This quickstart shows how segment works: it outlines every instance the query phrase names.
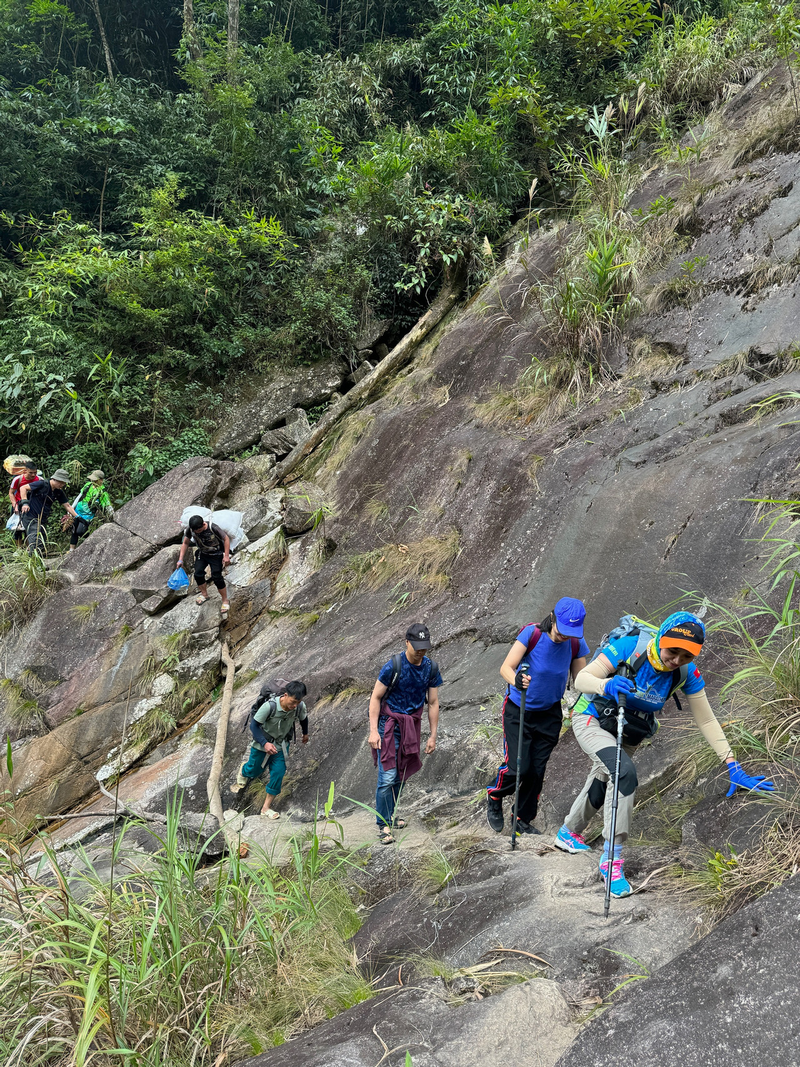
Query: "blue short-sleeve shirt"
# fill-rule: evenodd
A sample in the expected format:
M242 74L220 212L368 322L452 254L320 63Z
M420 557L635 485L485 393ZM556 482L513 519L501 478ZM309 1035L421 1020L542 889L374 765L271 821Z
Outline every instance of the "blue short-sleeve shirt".
M438 667L432 670L432 662L426 655L419 666L411 665L404 652L401 658L400 675L394 688L386 700L390 708L397 713L410 713L424 705L428 688L437 688L443 684ZM377 679L388 687L391 682L393 671L391 658L381 670Z
M634 681L636 690L627 697L628 705L636 710L655 714L662 709L671 692L673 680L673 671L664 672L655 670L650 661L646 660L637 672ZM621 638L603 648L601 652L615 668L622 662L631 658L635 652L639 638L634 635ZM686 681L682 688L684 692L690 695L700 692L706 685L695 663L689 662ZM590 701L583 710L586 714L597 716L597 711Z
M531 708L548 708L561 700L566 689L572 660L572 641L554 642L547 633L543 633L531 653L524 656L522 661L530 664L531 681L526 692L526 707ZM536 626L532 624L523 629L516 639L526 646ZM514 685L508 685L507 696L519 706L521 698L519 690ZM583 637L579 641L579 654L578 658L589 655L589 647Z

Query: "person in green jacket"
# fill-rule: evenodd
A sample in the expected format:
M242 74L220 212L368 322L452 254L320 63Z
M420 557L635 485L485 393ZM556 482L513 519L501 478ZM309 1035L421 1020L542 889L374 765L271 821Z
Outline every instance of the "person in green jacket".
M83 486L73 504L77 516L72 521L69 551L74 551L80 538L85 535L98 512L103 511L109 519L113 519L114 511L109 495L104 486L105 475L102 470L97 469L90 473L87 481ZM62 523L66 526L70 519L64 519Z

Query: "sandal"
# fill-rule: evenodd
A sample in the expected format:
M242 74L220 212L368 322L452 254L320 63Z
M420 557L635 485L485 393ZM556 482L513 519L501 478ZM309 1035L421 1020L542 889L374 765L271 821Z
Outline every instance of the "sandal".
M387 826L381 826L378 831L379 842L382 844L389 844L394 843L394 839L392 835L391 828Z
M221 616L224 621L226 619L229 611L229 605L224 603L221 607Z
M402 829L406 828L407 824L406 820L402 819L403 818L399 818L394 820L393 827L395 829Z
M197 605L201 605L208 601L208 596L204 596L201 594L196 597L195 602Z
M280 819L281 817L280 813L275 811L272 809L267 809L266 811L262 811L261 815L266 818L274 821Z

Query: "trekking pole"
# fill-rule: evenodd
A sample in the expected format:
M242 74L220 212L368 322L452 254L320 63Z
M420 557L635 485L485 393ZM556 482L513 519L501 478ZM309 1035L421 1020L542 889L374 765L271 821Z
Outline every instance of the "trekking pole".
M604 903L604 919L608 918L610 906L611 890L611 876L613 867L619 790L619 781L627 695L622 691L618 696L617 732L611 819L609 845L608 865L606 875ZM627 664L623 664L618 673L624 677L629 677L629 670Z
M511 844L512 852L516 847L518 809L523 745L523 733L526 697L526 688L521 689L519 732L517 751L515 793L514 799ZM527 670L527 665L523 664L518 670Z

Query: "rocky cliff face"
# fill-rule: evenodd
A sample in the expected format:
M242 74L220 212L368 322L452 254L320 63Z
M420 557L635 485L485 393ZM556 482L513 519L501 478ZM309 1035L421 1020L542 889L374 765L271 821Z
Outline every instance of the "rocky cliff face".
M189 460L150 488L64 561L53 593L30 622L2 637L6 704L0 727L14 739L14 790L18 819L34 822L92 800L85 818L55 832L59 844L102 833L95 783L126 771L119 795L139 811L162 814L175 785L183 787L186 818L202 811L218 707L214 700L222 637L230 642L243 684L236 695L224 775L231 776L246 744L239 727L263 674L303 678L312 694L312 744L293 755L289 809L306 818L332 779L339 795L369 804L375 783L366 740L366 693L414 618L429 622L444 680L439 746L409 788L408 803L421 817L480 836L481 818L470 805L497 753L490 726L500 689L499 666L520 625L543 618L560 595L580 596L588 605L587 636L594 645L625 611L651 615L692 590L722 601L758 575L749 498L797 493L797 403L758 407L769 396L800 391L797 239L800 225L799 153L792 151L783 77L777 71L746 86L709 129L700 160L647 174L636 201L643 206L665 196L683 208L683 247L647 284L650 308L631 321L613 354L615 371L576 403L536 423L499 415L485 401L513 387L533 357L546 355L545 340L523 298L533 276L550 269L563 234L555 228L510 254L492 284L450 317L382 395L349 417L304 468L301 482L267 493L268 461ZM175 598L164 585L176 558L180 511L189 503L240 508L250 540L231 567L232 612L225 634L220 629L217 599L203 606ZM476 909L443 950L464 965L480 957L464 943L488 925L477 904L512 894L515 912L524 908L525 887L498 865L470 876ZM540 821L545 832L557 828L586 769L571 734L562 740L551 762ZM562 945L555 932L565 916L559 912L546 929L564 957L556 976L578 1000L628 966L589 961L590 945ZM686 724L672 711L642 762L643 798L666 781ZM384 957L420 949L407 930L385 939L413 901L394 899L392 918L381 930ZM543 1012L571 1027L559 990L541 991L509 1011ZM675 915L667 926L651 927L674 946L654 967L689 944L692 923ZM452 1034L452 1049L419 1063L466 1063L458 1048L481 1030L475 1018ZM726 840L734 812L693 826L694 841ZM262 414L236 422L239 443L256 439L275 422ZM721 780L710 775L694 797L708 807L720 804ZM258 1063L376 1062L367 1044L361 1060L265 1057ZM536 952L537 911L523 917L519 947ZM705 658L711 680L724 678L725 664L712 648ZM578 1067L596 1053L575 1051L565 1062ZM567 1047L558 1026L549 1060ZM502 937L494 928L478 944L481 952ZM565 871L548 891L562 892L573 876ZM643 875L665 857L642 855ZM425 1008L416 1008L432 1028L444 1025ZM538 884L545 856L524 884ZM19 713L20 693L36 710Z

